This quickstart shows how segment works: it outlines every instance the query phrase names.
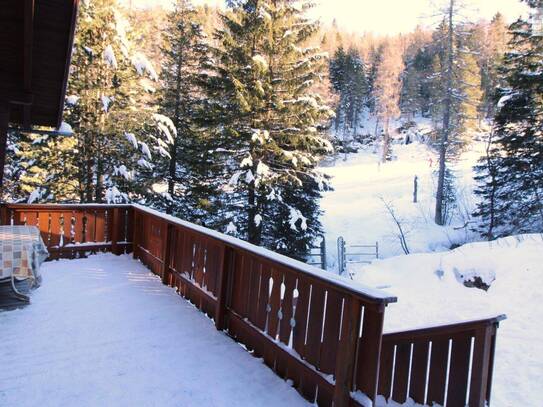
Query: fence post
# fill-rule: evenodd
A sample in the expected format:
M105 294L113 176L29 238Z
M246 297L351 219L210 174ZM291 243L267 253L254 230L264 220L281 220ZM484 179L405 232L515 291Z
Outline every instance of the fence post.
M341 331L341 338L338 345L338 351L336 360L335 375L334 402L334 407L346 407L350 405L350 394L353 387L353 381L355 361L361 315L361 304L359 300L352 296L346 297L346 299Z
M223 244L219 263L220 267L218 279L218 290L215 314L215 322L217 330L221 331L226 329L226 322L225 318L226 314L226 308L229 295L229 277L233 268L233 260L232 252L227 246Z
M338 267L339 275L341 275L344 273L346 264L345 263L346 258L345 253L345 243L344 238L340 236L337 241L338 255Z
M322 240L320 245L321 259L321 268L324 270L328 269L327 268L326 249L326 241L324 236L322 236Z

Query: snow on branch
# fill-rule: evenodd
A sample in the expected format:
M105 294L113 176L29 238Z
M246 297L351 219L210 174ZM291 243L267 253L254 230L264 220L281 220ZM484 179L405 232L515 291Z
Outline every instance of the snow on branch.
M138 52L132 57L131 61L138 74L142 76L146 74L154 81L158 81L158 75L152 64L144 54Z
M177 135L177 130L174 124L171 119L164 115L155 113L152 118L157 122L157 126L159 130L167 139L170 144L174 144L174 139Z
M299 220L301 223L299 228L303 231L307 230L307 218L305 218L299 210L293 207L289 206L288 207L290 211L289 220L289 221L291 229L295 231L299 231L296 225Z
M137 149L138 147L138 142L136 136L132 133L125 132L124 134L127 140Z
M116 57L112 46L108 45L104 50L103 55L104 59L109 66L114 69L118 69L118 65Z

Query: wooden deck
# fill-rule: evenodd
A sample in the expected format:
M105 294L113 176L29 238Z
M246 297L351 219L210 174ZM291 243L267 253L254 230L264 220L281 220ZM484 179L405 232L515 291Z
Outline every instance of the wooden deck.
M289 385L225 334L216 330L212 321L169 288L140 263L127 256L102 254L85 259L53 261L42 265L43 284L31 293L31 304L22 309L0 313L0 407L112 406L158 406L165 407L188 406L308 406L307 402Z
M8 204L0 209L3 224L26 224L38 226L52 258L78 258L94 252L130 253L150 270L212 320L219 332L224 332L265 363L277 376L286 380L306 399L321 406L358 406L374 403L379 395L403 404L409 397L420 404L438 404L450 407L481 407L489 405L497 328L503 316L447 326L440 326L383 335L385 309L397 299L382 291L363 286L248 243L138 205L40 205ZM88 316L94 317L96 310L91 309ZM141 327L146 334L153 328ZM171 309L172 317L178 311Z

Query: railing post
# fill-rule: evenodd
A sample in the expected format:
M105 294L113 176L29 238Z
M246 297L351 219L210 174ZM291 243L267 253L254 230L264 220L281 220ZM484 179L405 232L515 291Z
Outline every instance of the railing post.
M358 335L360 326L361 308L361 302L356 298L349 295L345 300L340 342L339 343L336 361L335 374L334 407L340 407L349 406L350 402L350 393L353 387L353 381L356 351L358 340Z
M174 227L170 223L166 223L165 234L165 240L163 244L162 258L163 262L161 272L161 277L163 284L169 285L170 267L172 238L171 236L174 231Z
M379 304L377 305L366 305L364 308L364 317L363 328L360 346L358 354L357 379L358 389L375 402L377 395L379 371L383 331L385 304Z
M120 220L120 212L119 208L115 207L111 212L111 227L110 231L111 235L111 250L113 254L117 255L121 255L118 244L120 233L119 234Z
M8 212L9 214L8 209L5 204L1 204L0 207L0 224L3 225L9 225Z
M226 306L229 295L228 293L229 287L229 276L231 273L233 265L233 258L231 250L226 245L222 245L221 256L219 264L220 266L218 281L217 300L215 314L215 322L217 330L221 331L226 329L226 322L225 318L226 312Z
M491 369L493 332L495 328L492 324L481 328L476 331L474 341L472 369L469 406L472 407L485 407L489 395L488 386L490 381Z
M138 259L138 246L139 236L141 232L142 225L138 225L137 218L138 220L138 209L135 207L133 207L132 231L133 257L134 259Z

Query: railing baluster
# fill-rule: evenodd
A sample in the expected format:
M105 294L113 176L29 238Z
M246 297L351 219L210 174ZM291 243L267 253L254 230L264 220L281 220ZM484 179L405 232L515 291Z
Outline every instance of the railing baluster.
M162 231L164 234L164 240L162 243L162 265L160 273L161 279L164 284L169 284L170 280L170 274L171 254L172 250L171 246L172 242L172 235L174 231L174 226L168 223L165 223Z
M339 342L337 356L336 360L335 377L334 407L345 407L350 405L350 393L353 387L353 381L356 351L360 322L361 304L359 300L349 295L345 300L342 322L341 333L341 338Z
M364 318L358 356L357 379L358 389L368 396L374 402L377 395L378 379L378 374L380 362L384 316L384 305L366 305L364 308Z
M231 291L231 284L229 284L230 276L232 275L233 263L233 258L231 250L227 245L222 245L219 263L220 267L218 278L217 297L215 316L215 320L216 328L221 331L227 328L225 319L226 313L227 301L230 295L228 291Z

